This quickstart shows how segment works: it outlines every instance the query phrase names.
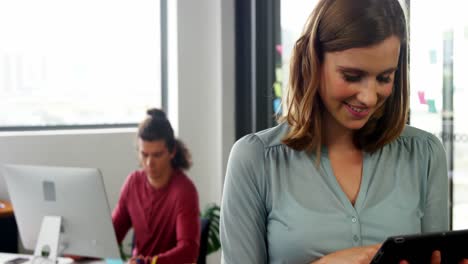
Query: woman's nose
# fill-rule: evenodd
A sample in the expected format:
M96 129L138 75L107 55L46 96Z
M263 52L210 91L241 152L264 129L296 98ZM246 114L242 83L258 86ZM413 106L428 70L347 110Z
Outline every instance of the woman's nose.
M373 107L377 104L378 96L377 92L378 86L378 84L376 80L368 80L368 81L364 83L363 87L359 90L358 99L361 103L365 104L368 107Z

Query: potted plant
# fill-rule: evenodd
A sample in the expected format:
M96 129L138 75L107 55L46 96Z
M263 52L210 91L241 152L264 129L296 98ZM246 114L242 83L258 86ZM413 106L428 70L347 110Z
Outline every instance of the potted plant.
M219 233L220 211L220 207L214 203L207 206L202 214L202 218L205 218L209 220L208 243L207 251L207 255L208 255L219 250L221 246L219 237Z

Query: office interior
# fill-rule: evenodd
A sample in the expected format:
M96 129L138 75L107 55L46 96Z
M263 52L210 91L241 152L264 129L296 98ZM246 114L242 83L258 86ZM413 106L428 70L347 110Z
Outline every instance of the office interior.
M302 0L291 1L285 0L161 0L146 2L160 12L154 25L160 41L157 70L159 98L151 106L146 101L141 108L157 106L166 110L178 137L185 142L191 151L194 165L188 172L198 190L201 208L213 203L220 204L225 170L230 150L235 141L244 135L276 125L274 115L281 111L279 103L287 85L290 50L315 2ZM462 70L468 68L468 18L462 14L463 1L405 1L410 19L410 58L411 102L409 123L437 135L446 147L451 188L451 221L453 229L468 229L468 126L463 116L467 109L468 87L468 75ZM0 124L0 163L9 163L98 168L102 171L109 204L111 208L116 205L122 183L129 173L138 167L136 151L136 123L144 117L144 111L140 115L122 125L87 124L83 126L66 124L48 128L22 127L27 124ZM18 106L6 109L6 103L0 113L0 123L17 110ZM127 50L116 50L110 63L119 63L119 53L131 52L139 47L132 46ZM0 176L0 201L9 199L5 183ZM124 100L126 95L110 93L99 101ZM208 263L220 263L220 251L208 256ZM99 0L103 6L113 4L109 1ZM116 105L109 105L108 111L118 110ZM8 3L0 3L0 10L7 8ZM13 87L18 87L19 82L10 83ZM4 49L2 53L7 54L12 51ZM127 87L133 89L131 82Z

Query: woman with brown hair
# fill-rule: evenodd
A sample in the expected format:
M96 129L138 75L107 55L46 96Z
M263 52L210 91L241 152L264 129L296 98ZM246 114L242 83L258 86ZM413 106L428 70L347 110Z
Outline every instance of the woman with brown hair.
M408 39L404 12L398 0L320 0L309 18L302 35L297 41L293 51L287 101L287 113L281 124L273 128L246 136L238 141L232 149L227 169L222 203L220 231L224 263L369 263L383 241L390 235L448 231L448 176L444 149L439 140L431 134L406 125L409 101L408 74ZM433 254L433 263L440 263L440 251Z

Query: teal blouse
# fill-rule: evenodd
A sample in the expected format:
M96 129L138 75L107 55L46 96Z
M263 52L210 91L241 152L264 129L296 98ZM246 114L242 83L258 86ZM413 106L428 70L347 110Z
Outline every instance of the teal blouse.
M267 263L309 263L325 255L341 249L384 242L386 237L394 235L448 230L448 177L445 152L441 142L433 135L413 127L407 126L399 137L375 153L364 153L361 185L354 207L339 185L333 173L326 149L322 152L319 168L315 166L315 155L292 149L281 143L282 138L288 130L288 124L282 124L273 128L243 137L232 148L227 168L222 201L220 231L222 250L222 262L227 264L238 263L254 264Z

